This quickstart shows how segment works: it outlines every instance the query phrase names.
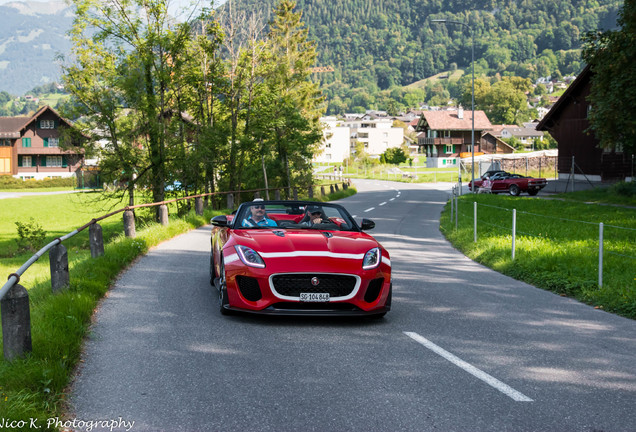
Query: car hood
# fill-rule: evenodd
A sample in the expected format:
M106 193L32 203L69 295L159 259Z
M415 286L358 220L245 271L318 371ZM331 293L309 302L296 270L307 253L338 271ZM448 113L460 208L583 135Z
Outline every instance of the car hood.
M312 252L337 258L340 255L344 256L350 254L356 255L365 254L368 250L379 246L378 242L368 234L361 232L306 230L266 230L247 230L235 231L235 243L250 247L264 256L275 254L292 257L295 252Z

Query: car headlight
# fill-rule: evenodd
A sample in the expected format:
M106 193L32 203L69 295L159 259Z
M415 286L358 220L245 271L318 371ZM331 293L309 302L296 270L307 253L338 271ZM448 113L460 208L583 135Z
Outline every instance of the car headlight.
M246 246L241 245L237 245L235 248L242 262L246 265L251 267L264 268L265 264L261 256L257 252L250 248Z
M378 266L380 262L381 255L380 251L378 247L377 247L370 250L365 254L362 267L366 270L374 268Z

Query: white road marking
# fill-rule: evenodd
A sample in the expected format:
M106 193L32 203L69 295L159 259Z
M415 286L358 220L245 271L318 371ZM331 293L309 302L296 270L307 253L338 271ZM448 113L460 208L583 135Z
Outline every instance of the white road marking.
M466 362L416 333L412 332L404 332L404 334L457 366L493 387L518 402L533 402L533 399L526 396L504 383Z
M383 206L383 205L387 204L387 202L383 202L379 204L379 206Z
M391 198L390 201L396 200L395 199L395 198Z
M364 213L369 212L375 209L375 207L372 207L363 211L366 212Z

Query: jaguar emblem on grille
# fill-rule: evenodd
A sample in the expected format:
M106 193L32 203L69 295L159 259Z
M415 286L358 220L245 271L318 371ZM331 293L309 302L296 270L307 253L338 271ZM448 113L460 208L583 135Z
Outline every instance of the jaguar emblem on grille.
M318 286L320 283L319 279L316 277L312 277L311 282L312 285L314 286Z

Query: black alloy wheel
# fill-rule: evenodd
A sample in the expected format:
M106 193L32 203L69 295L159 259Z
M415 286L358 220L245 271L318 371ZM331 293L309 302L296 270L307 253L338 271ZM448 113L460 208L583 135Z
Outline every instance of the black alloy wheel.
M511 196L519 196L520 194L520 189L518 185L512 184L511 186L510 184L509 192Z

